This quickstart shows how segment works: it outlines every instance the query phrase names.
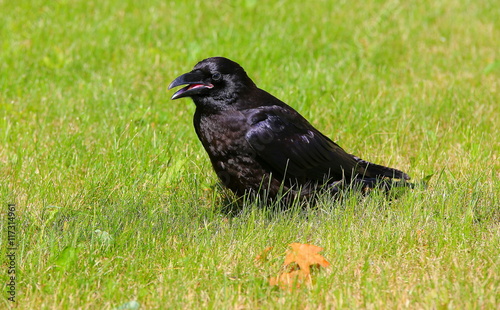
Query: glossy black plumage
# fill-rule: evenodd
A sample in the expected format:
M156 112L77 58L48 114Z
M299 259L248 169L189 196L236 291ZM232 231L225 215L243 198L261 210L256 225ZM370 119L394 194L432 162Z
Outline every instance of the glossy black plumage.
M334 193L347 186L353 186L365 190L382 184L385 189L390 187L389 179L409 180L409 176L402 171L364 161L346 152L339 146L315 128L295 110L267 92L258 88L240 65L228 59L220 57L212 57L199 62L192 71L180 76L171 83L170 88L187 85L175 93L171 99L191 97L195 104L194 126L197 134L204 147L221 182L238 196L248 193L264 193L266 198L273 199L284 191L292 197L300 193L304 197L308 197L321 187Z

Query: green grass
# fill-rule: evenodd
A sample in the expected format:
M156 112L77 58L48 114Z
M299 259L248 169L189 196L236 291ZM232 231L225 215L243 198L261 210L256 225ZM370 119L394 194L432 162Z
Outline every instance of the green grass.
M17 305L21 309L116 309L135 299L142 309L266 309L397 308L430 309L498 308L500 304L500 107L500 14L496 1L451 0L410 2L390 1L339 2L314 0L306 2L265 4L257 1L57 1L0 1L0 172L2 247L1 283L7 283L7 203L17 204L17 304L9 303L5 286L0 307ZM226 56L240 63L259 86L287 102L348 151L370 161L400 168L417 180L434 173L427 190L414 190L391 202L379 195L337 202L325 199L314 209L279 212L249 203L238 216L226 215L221 192L212 188L217 179L191 125L194 106L190 100L169 101L168 83L204 57ZM322 253L332 264L330 269L316 274L313 287L288 292L269 286L268 279L279 271L287 244L294 242L311 243L325 248ZM274 246L269 263L256 263L253 258L268 246Z

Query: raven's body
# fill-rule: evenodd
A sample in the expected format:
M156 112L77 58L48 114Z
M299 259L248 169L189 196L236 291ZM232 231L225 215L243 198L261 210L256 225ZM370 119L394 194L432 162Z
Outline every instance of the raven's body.
M263 180L263 176L268 176L269 170L257 163L255 153L245 138L245 133L249 127L242 112L238 111L232 111L219 114L205 115L201 113L196 113L194 119L195 129L200 140L208 153L214 169L222 183L238 195L243 195L248 189L257 190ZM275 184L273 187L280 184Z
M174 94L172 98L191 97L196 105L196 111L194 117L194 126L197 134L209 156L214 169L222 183L238 196L248 193L262 192L270 199L276 198L282 191L296 195L300 189L300 196L309 196L320 186L329 184L332 191L338 191L337 184L356 184L363 188L373 188L381 181L394 178L405 180L409 179L408 175L398 170L374 164L360 159L348 153L316 129L295 110L270 94L258 88L238 64L222 57L213 57L199 62L192 71L177 78L169 87L188 85Z

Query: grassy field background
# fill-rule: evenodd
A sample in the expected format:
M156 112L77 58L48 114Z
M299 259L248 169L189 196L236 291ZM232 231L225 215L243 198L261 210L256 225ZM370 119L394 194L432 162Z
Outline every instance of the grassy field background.
M7 288L3 287L0 308L17 306L22 309L330 309L334 308L497 309L500 305L500 88L500 13L497 1L444 0L440 1L278 1L273 4L255 1L79 1L0 1L0 159L2 250L1 284L8 283L7 241L8 203L16 204L16 303L9 302ZM225 56L240 63L259 86L287 102L348 151L370 161L403 169L417 181L434 173L427 190L414 190L391 202L379 195L339 202L324 200L314 209L279 212L249 204L237 216L226 214L221 192L215 189L216 177L192 127L193 103L188 99L170 101L169 82L205 57ZM332 267L315 275L313 286L287 291L270 286L267 279L279 273L287 245L295 241L321 246ZM253 258L271 245L270 260L262 264Z

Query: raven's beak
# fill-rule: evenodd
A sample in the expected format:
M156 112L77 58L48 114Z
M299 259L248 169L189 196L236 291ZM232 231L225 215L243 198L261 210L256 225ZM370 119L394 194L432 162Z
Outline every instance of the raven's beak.
M183 85L187 85L187 86L177 91L171 98L172 100L184 97L187 97L206 93L206 91L214 87L213 84L204 82L205 75L199 70L195 70L184 74L178 77L169 85L168 89Z

